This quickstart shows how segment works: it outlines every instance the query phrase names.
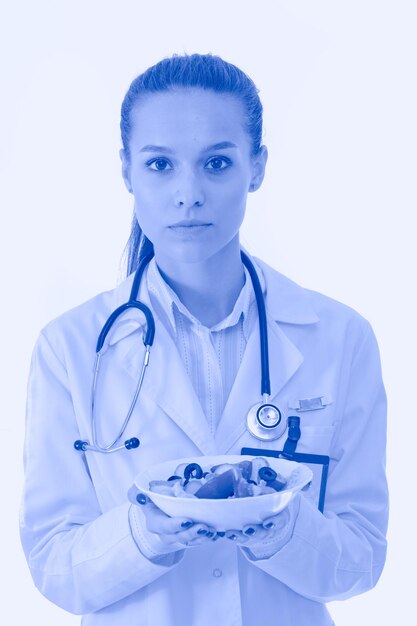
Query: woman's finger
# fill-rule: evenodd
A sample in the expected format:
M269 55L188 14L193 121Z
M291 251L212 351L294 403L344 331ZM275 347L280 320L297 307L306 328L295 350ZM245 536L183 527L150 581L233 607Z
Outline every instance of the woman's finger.
M137 501L141 506L145 516L147 529L154 534L158 534L165 543L172 543L177 542L186 545L199 545L208 541L216 541L227 533L222 533L218 534L216 529L200 522L196 522L190 519L178 517L171 517L167 515L152 502L145 494L139 493L136 497ZM240 531L230 531L229 536L236 532L236 540L238 535L241 535Z
M194 523L192 520L180 517L171 517L167 515L150 500L148 499L146 503L142 506L142 510L145 516L147 528L150 532L161 534L173 534L193 527Z
M249 528L255 531L248 534L244 532L245 528L242 532L242 534L246 539L244 542L240 539L237 540L238 543L245 543L245 545L249 546L253 544L257 543L266 539L271 535L271 531L264 528L260 525L251 525Z
M283 529L288 522L290 518L290 513L287 507L285 509L276 515L268 518L264 519L262 523L262 527L268 530L275 530L275 531Z
M248 545L262 541L269 536L270 536L271 532L270 530L266 529L261 525L252 524L244 527L240 530L230 530L226 531L224 535L226 539L234 542L238 545Z
M141 505L145 505L149 502L150 502L149 498L144 494L140 492L137 492L135 495L136 504L137 503ZM130 489L128 493L130 493L131 490Z
M193 547L197 546L217 540L218 538L217 534L214 529L209 528L207 533L201 534L196 533L195 536L185 542L188 547ZM178 538L178 535L175 536Z
M177 542L185 544L189 544L189 542L211 540L216 534L215 530L211 528L204 524L197 523L193 527L188 530L177 532L172 536L173 540Z
M249 524L251 525L247 525L242 528L242 532L246 537L250 538L258 534L259 534L260 526L256 524Z
M241 539L243 535L241 531L233 529L225 531L224 537L229 540L233 542L235 542L239 539Z
M172 543L176 542L186 544L191 540L205 538L210 539L214 537L216 533L216 529L210 527L204 523L194 522L185 518L175 517L172 518L168 516L152 503L146 505L146 517L147 529L151 532L158 534L165 543Z

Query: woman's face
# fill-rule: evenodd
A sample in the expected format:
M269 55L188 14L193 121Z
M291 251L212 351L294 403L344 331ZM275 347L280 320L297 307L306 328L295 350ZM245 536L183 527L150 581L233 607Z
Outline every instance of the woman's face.
M247 193L256 190L262 182L268 153L263 145L258 157L251 157L250 137L244 127L244 108L236 97L207 90L193 88L152 94L139 101L131 113L130 161L122 150L123 175L127 188L134 195L136 216L143 232L154 245L155 254L184 262L201 262L217 254L236 237L244 217Z

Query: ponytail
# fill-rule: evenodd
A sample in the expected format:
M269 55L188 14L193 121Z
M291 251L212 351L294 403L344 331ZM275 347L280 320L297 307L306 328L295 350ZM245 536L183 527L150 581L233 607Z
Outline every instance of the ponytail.
M153 249L153 244L143 233L137 221L135 213L132 219L131 232L125 248L125 253L127 265L127 275L129 275L137 269L142 259L150 253Z

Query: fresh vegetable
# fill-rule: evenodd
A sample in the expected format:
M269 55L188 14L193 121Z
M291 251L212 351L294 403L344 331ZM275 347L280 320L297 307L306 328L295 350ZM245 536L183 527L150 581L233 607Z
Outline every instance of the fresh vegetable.
M262 457L257 457L251 460L244 460L236 464L224 463L204 469L197 463L181 464L175 469L175 473L165 481L155 480L150 482L150 490L167 495L179 497L195 497L207 499L221 499L247 497L271 493L285 489L287 483L286 479L270 467L268 461Z

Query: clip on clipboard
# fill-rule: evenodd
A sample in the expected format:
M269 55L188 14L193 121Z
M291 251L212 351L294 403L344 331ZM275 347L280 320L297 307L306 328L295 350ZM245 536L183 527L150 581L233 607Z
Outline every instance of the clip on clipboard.
M320 485L318 497L318 508L323 514L329 466L329 456L324 455L301 453L296 452L297 443L301 435L300 425L299 427L300 419L298 416L292 416L288 418L288 436L284 446L283 450L272 450L246 447L241 449L241 455L268 456L278 458L282 458L293 461L307 464L311 464L316 466L321 465Z

